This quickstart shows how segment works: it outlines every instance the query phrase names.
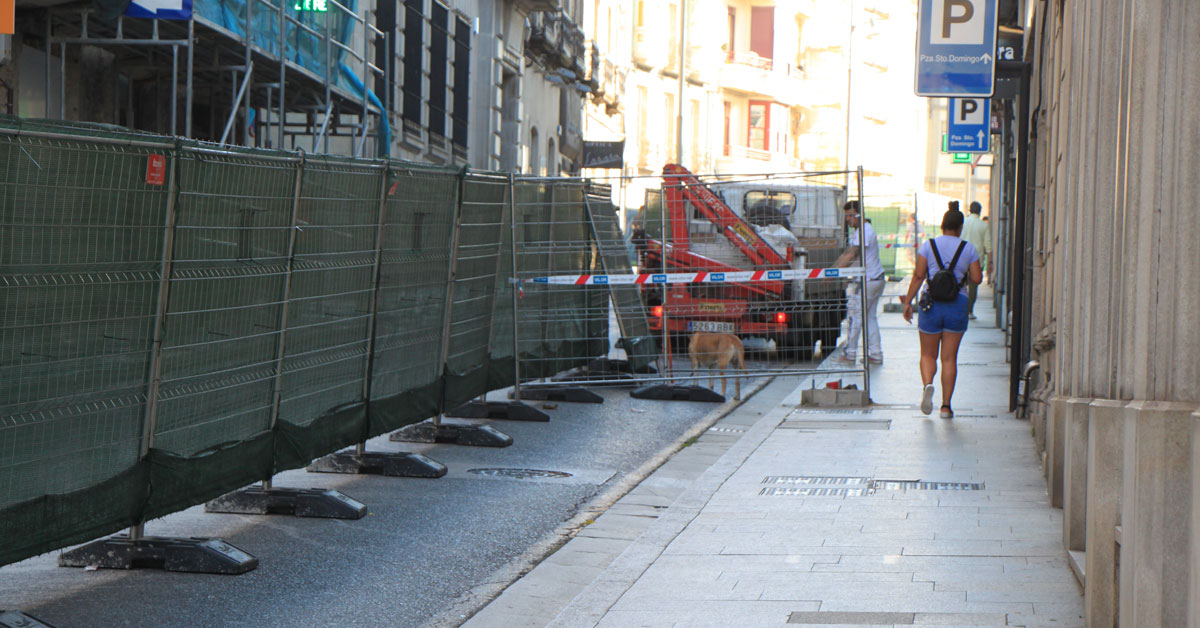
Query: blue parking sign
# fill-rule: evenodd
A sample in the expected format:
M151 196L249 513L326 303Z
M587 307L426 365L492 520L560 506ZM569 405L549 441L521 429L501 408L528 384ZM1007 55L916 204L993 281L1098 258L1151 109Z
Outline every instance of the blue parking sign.
M993 93L998 0L920 0L915 85L915 91L918 96L975 97L990 97Z
M950 98L949 103L949 111L947 131L947 151L957 153L985 153L990 151L990 100L985 98Z

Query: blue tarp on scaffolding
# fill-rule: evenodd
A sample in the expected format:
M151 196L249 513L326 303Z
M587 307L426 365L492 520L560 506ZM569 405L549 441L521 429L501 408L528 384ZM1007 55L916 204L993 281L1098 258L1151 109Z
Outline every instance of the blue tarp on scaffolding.
M334 84L347 89L351 87L336 67L345 59L345 50L331 43L327 52L324 35L327 21L330 39L349 46L356 22L352 16L356 9L356 0L349 0L344 11L331 1L329 12L298 11L289 0L283 0L286 18L283 45L283 57L323 78L328 77ZM245 38L247 0L193 0L194 15L229 31L239 38ZM250 0L251 43L257 48L276 56L280 56L280 21L277 8L257 0Z

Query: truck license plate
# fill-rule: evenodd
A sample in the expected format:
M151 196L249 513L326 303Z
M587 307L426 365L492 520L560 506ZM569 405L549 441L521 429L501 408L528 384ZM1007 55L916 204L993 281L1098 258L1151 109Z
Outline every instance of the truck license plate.
M708 321L689 321L689 331L694 332L706 332L729 333L735 333L735 324L730 322Z

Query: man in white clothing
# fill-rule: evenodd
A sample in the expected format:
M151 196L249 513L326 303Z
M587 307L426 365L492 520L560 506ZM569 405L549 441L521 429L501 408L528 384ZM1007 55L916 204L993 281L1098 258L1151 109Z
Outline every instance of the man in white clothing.
M885 286L885 273L879 258L879 247L877 237L870 224L863 222L858 201L848 201L843 208L846 222L852 228L846 250L841 254L834 264L839 267L847 267L859 261L860 241L865 250L866 288L865 302L866 306L866 332L868 344L867 362L876 364L882 363L883 357L879 327L877 317L877 306ZM850 328L844 353L835 360L846 363L855 363L863 326L861 317L857 312L850 319Z
M973 245L978 253L986 273L991 271L991 240L989 224L980 218L981 206L979 202L972 202L969 207L970 212L966 218L962 230L962 237ZM976 320L973 309L976 300L978 285L969 282L968 287L968 298L967 311L969 320Z

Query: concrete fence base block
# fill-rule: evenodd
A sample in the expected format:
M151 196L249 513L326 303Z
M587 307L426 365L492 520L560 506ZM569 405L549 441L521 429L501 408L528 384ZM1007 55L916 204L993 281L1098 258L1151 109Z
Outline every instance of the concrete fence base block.
M508 447L513 442L511 437L487 425L456 424L446 423L435 425L429 421L407 426L390 434L389 440L399 442L430 443L480 447Z
M338 491L329 489L264 488L256 486L229 493L206 503L204 512L240 514L282 514L300 517L349 519L353 520L360 519L367 514L367 506Z
M54 628L51 625L30 615L17 611L10 611L0 610L0 628Z
M255 569L258 564L257 558L219 539L201 538L147 537L131 539L126 535L118 535L109 538L98 540L60 554L59 566L69 567L115 569L154 568L169 571L231 575L239 575Z
M518 401L503 402L499 401L471 401L446 412L445 416L457 418L547 422L550 418L547 414L533 407ZM538 399L538 397L528 394L523 389L523 395L531 399ZM601 397L598 403L603 401ZM569 399L561 399L565 402Z
M865 391L858 390L826 389L807 389L802 391L801 404L823 407L863 407L870 404L870 400Z
M314 460L307 468L308 472L378 475L397 477L440 478L447 474L447 469L444 465L421 454L401 452L394 453L376 452L366 452L359 454L352 452L339 452Z

